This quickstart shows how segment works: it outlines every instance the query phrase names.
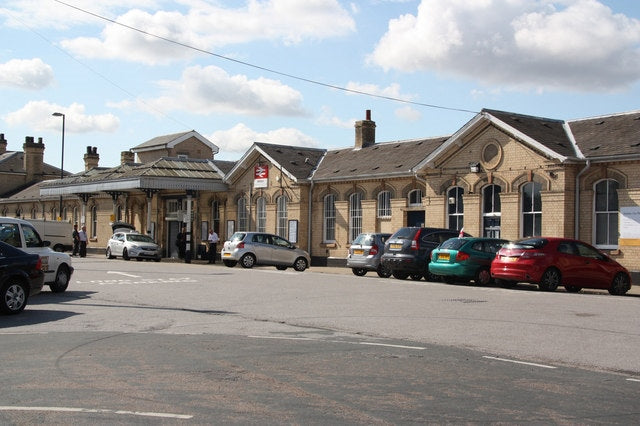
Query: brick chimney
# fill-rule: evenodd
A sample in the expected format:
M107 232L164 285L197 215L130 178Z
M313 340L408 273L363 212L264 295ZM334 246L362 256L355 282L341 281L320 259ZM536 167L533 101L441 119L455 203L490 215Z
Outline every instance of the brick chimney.
M87 151L84 155L85 171L87 171L93 168L98 167L99 161L99 155L97 152L97 147L87 146Z
M128 150L129 151L122 151L121 154L121 165L124 165L130 163L134 163L135 161L135 155L132 151Z
M6 153L7 141L5 138L5 137L4 133L0 133L0 155Z
M26 174L26 183L32 182L35 180L42 180L44 168L43 158L45 147L41 138L40 137L36 143L33 136L27 136L23 145L24 156L23 159L23 164Z
M366 110L366 120L356 121L355 126L355 149L364 148L375 144L375 130L376 126L375 122L371 120L371 110Z

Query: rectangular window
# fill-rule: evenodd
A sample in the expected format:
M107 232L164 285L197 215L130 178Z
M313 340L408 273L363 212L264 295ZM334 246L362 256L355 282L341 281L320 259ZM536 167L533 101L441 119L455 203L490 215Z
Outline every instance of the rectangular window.
M323 229L324 231L323 242L335 242L335 223L336 219L335 204L335 195L327 195L324 199L324 225Z

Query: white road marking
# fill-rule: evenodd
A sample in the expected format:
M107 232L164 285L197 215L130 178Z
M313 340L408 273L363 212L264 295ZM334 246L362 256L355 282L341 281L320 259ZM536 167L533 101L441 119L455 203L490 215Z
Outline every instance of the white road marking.
M125 273L116 271L107 271L107 274L116 274L125 276L135 278L139 278L140 276Z
M513 363L526 365L543 368L551 369L555 369L558 367L546 365L515 360L496 357L490 356L483 356L483 358Z
M630 378L625 379L628 381L636 382L640 382L640 379Z
M388 344L372 342L355 342L340 340L332 340L322 339L303 337L294 337L272 336L266 336L250 335L249 338L263 339L286 340L297 340L308 341L327 342L334 343L351 344L366 345L388 347L405 349L422 350L427 349L423 347Z
M0 411L30 411L53 412L67 412L90 413L104 413L126 415L131 415L149 417L154 417L178 419L189 419L193 418L193 415L189 415L169 413L146 412L142 412L123 410L93 409L66 407L38 407L10 406L0 406Z

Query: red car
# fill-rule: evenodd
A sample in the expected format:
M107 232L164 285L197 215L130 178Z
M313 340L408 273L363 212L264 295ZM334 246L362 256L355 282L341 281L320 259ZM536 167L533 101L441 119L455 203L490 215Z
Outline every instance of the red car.
M507 244L500 249L491 265L491 276L499 283L506 285L512 285L518 282L536 283L541 291L555 291L558 286L564 286L568 292L578 292L583 288L607 289L612 295L623 295L632 287L629 272L617 262L590 245L580 241L571 239L550 237L535 237L521 240Z

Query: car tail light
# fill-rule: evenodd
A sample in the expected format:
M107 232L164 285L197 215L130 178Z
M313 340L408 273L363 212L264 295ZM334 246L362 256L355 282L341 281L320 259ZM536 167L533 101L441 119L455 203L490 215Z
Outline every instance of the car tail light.
M419 229L411 242L411 250L418 250L420 249L419 240L420 235L422 230L420 229Z
M455 260L458 261L462 261L466 260L470 258L470 256L469 254L462 251L458 251Z
M42 259L39 257L36 264L35 269L38 270L42 270Z
M378 246L374 244L369 251L369 254L372 255L376 255L378 252Z
M522 259L529 259L539 257L543 257L547 255L543 252L537 251L524 251L520 257Z
M237 249L241 249L245 247L245 246L244 242L239 242L236 246Z

